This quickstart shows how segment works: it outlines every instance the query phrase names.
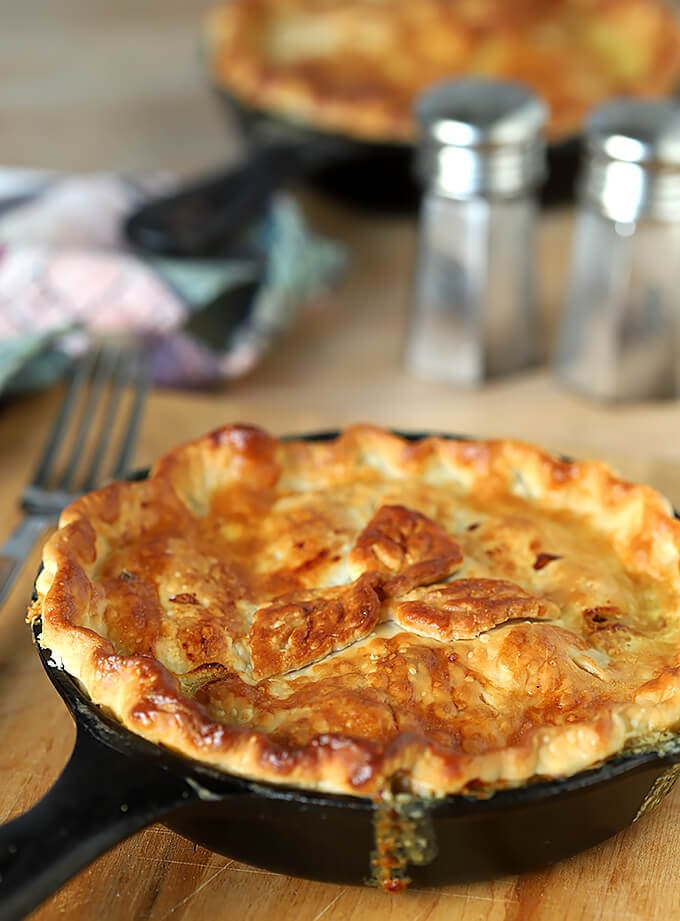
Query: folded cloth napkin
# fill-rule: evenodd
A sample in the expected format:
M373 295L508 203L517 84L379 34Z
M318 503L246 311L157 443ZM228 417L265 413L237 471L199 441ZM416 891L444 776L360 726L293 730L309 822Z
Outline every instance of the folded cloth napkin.
M71 356L93 336L128 333L145 342L155 384L173 386L206 386L247 373L294 318L299 306L321 292L346 265L346 251L338 244L311 232L296 205L288 196L278 196L261 219L248 228L227 257L208 259L144 258L126 248L121 232L125 217L151 196L171 191L176 183L169 177L128 178L109 175L67 177L0 170L0 394L46 387L61 375Z

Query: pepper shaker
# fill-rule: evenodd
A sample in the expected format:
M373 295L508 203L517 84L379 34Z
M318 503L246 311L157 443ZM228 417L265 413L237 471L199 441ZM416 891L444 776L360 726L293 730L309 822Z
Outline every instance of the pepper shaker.
M548 112L540 99L520 85L482 79L467 79L436 86L421 96L414 110L421 134L416 169L426 186L420 216L418 248L410 324L405 347L405 363L415 374L462 384L480 384L484 379L523 369L535 361L537 339L534 272L535 191L545 172L545 145L542 134Z
M680 109L671 102L617 101L597 109L587 125L586 160L581 182L580 205L576 223L569 285L555 356L557 375L568 385L599 399L652 399L672 397L678 393L678 348L680 297Z

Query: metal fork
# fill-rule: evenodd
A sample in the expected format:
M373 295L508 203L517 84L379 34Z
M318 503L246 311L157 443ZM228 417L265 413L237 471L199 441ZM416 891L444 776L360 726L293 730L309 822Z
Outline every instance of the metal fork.
M56 523L62 509L74 499L108 479L118 479L126 473L135 442L148 385L148 374L141 349L126 343L110 342L89 350L73 367L67 391L48 438L33 478L21 494L21 507L25 516L0 550L0 606L7 596L26 557L35 543L48 528Z

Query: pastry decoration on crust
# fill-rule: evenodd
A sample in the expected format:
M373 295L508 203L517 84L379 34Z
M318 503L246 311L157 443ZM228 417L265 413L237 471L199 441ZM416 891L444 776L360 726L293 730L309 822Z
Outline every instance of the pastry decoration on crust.
M549 135L553 141L577 136L591 108L614 96L661 97L674 92L680 72L680 30L670 3L659 0L419 0L232 0L217 7L207 19L208 63L215 82L245 104L318 129L371 141L394 143L413 141L415 129L411 114L415 98L431 84L460 75L472 74L525 83L543 97L550 107Z
M176 449L160 460L144 481L113 483L69 505L45 549L31 618L42 618L41 642L98 704L134 733L223 771L261 781L378 798L397 778L418 796L483 793L580 772L633 747L658 745L680 722L680 525L666 501L649 487L627 483L600 462L556 459L535 446L511 440L471 441L431 437L410 440L371 426L353 426L330 440L279 440L255 427L233 424Z

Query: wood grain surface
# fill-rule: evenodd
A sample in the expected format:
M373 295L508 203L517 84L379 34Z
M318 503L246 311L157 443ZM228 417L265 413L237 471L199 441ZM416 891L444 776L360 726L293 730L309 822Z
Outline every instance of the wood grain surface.
M345 278L329 295L307 310L253 374L213 394L153 393L145 416L135 463L143 466L176 443L228 421L253 421L280 433L332 427L359 420L415 430L432 429L486 435L517 435L565 452L609 458L629 477L651 482L680 504L680 405L676 402L619 406L597 405L561 390L545 366L468 392L411 377L400 366L416 230L415 218L366 217L306 195L301 198L314 225L348 244L353 262ZM77 918L113 921L269 921L445 921L650 921L680 917L679 787L658 809L609 842L546 871L516 878L387 896L375 891L303 881L256 870L209 852L157 825L137 834L97 860L34 912L36 921ZM24 165L98 169L168 167L192 171L217 161L230 144L202 84L195 55L197 19L206 2L90 4L85 0L57 0L48 7L33 0L0 0L0 69L2 116L11 115L12 132L3 129L0 159ZM0 616L0 822L25 811L50 787L67 758L74 738L71 720L39 665L23 616L40 554L36 547ZM38 453L61 393L57 390L0 405L0 541L18 520L17 498ZM571 230L570 213L550 213L543 218L540 234L540 279L545 355L549 355L562 299Z
M331 427L358 419L409 429L435 429L486 434L517 434L565 451L606 457L628 476L653 483L680 504L680 416L677 403L607 407L589 403L562 391L544 368L470 392L412 379L400 367L400 349L408 301L408 266L414 243L414 222L362 218L325 205L309 204L317 220L352 246L354 264L345 281L321 303L305 311L291 331L252 375L214 394L153 393L146 411L135 463L143 466L174 444L228 421L252 421L280 433ZM159 825L137 834L99 859L34 913L42 921L66 917L105 918L111 921L175 921L283 918L297 921L466 919L504 921L551 921L556 918L633 921L680 917L677 851L680 794L672 793L656 811L611 841L547 871L518 878L388 896L372 891L291 879L250 868L197 847ZM50 786L68 756L74 735L69 716L41 670L23 617L39 555L37 547L0 617L0 821L27 809ZM5 404L0 413L0 538L19 519L15 503L61 395L58 390ZM544 227L546 271L554 264L556 278L569 216L549 217Z

